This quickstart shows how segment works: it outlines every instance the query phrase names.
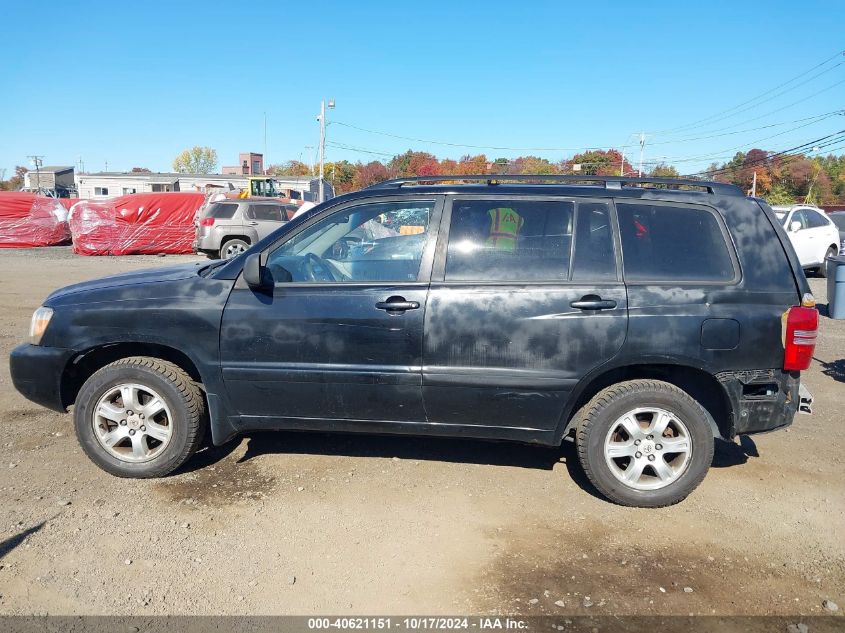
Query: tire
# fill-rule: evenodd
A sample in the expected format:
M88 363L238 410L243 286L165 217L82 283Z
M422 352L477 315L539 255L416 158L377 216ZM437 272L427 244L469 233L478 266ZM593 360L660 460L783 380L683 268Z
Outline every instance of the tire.
M714 439L707 412L685 392L671 384L655 380L633 380L612 385L600 392L578 412L576 442L580 462L589 480L606 498L620 505L652 508L672 505L686 498L703 480L713 460ZM647 433L655 425L667 420L663 434ZM625 476L635 478L630 484L624 481ZM678 448L678 452L669 451L670 446ZM632 432L626 432L626 424Z
M818 275L823 278L827 278L826 263L827 258L834 257L838 254L838 248L830 247L827 251L823 260L822 265L818 267L817 272Z
M228 260L240 254L250 248L250 244L244 240L236 238L225 240L222 244L219 253L219 258Z
M150 357L130 357L113 362L94 373L83 385L77 397L74 413L76 435L83 450L96 465L112 475L133 478L152 478L167 475L183 464L201 446L206 426L206 406L201 390L185 371L173 363Z

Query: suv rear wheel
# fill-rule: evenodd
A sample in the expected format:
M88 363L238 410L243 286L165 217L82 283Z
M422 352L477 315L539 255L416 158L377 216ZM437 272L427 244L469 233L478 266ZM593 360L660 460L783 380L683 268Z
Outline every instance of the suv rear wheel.
M220 251L220 258L228 260L236 257L250 248L250 244L244 240L235 238L236 239L229 239L222 244Z
M120 477L147 478L164 476L182 465L199 447L204 435L206 414L204 398L198 385L177 365L159 359L144 357L130 357L113 362L94 373L83 385L77 397L74 413L75 429L80 445L91 460L105 471Z
M604 496L621 505L644 507L659 507L675 504L691 493L703 479L712 461L715 440L705 410L685 392L668 383L652 380L634 380L613 385L600 392L578 413L579 421L576 438L579 459L589 479Z

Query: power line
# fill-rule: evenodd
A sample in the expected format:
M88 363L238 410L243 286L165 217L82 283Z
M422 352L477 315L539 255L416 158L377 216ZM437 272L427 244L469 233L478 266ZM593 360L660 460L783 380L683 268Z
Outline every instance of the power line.
M390 153L381 151L358 147L348 145L331 141L327 141L327 145L338 149L342 149L361 153L392 157L396 155L395 153Z
M703 140L733 135L775 127L806 121L819 122L835 115L845 115L845 110L837 110L811 117L807 117L790 121L775 123L754 128L750 128L717 134L664 141L653 142L649 145L657 145L672 144Z
M599 147L601 146L579 147L520 147L488 146L458 143L417 138L395 134L378 130L370 129L339 121L332 121L332 124L336 124L367 133L380 135L393 138L421 143L471 149L510 151L583 151L596 150L610 148L611 146Z
M516 148L497 146L483 146L428 140L399 135L382 131L369 129L338 121L333 121L332 123L369 133L422 143L441 144L454 147L516 151L565 151L580 152L602 150L619 149L613 146L598 146L559 148ZM732 132L680 139L673 141L662 141L650 143L652 145L661 145L681 143L703 140L771 128L798 122L810 121L807 126L838 114L845 114L845 110L837 110L809 117L776 123ZM397 153L329 142L331 146L341 149L376 155L393 156ZM751 142L755 143L781 135L778 134ZM782 133L787 133L806 126L798 126ZM719 150L716 154L720 154L727 150ZM738 147L746 147L746 143Z
M812 72L844 54L845 51L840 51L806 71L752 98L725 110L691 123L658 132L659 133L666 133L698 127L702 123L713 120L732 112L734 113L722 118L729 118L747 110L748 108L734 112L740 108L757 101L762 98L806 76L807 74ZM827 69L784 91L751 106L752 108L764 103L795 89L832 70L840 66L845 62L840 62Z
M694 159L706 160L731 151L739 151L743 149L772 139L809 126L814 125L816 121L809 122L768 136L744 143L740 145L692 157L684 157L683 161L687 161ZM664 159L672 162L681 162L680 160L669 157Z
M742 165L743 168L754 166L767 162L774 158L797 152L805 151L808 147L815 151L816 147L820 149L840 142L845 139L845 129L827 135L798 145L794 147L770 154L760 159ZM688 174L689 176L712 175L735 170L735 167L723 167L718 169L702 171L692 174Z
M844 83L844 79L825 88L786 105L758 116L720 128L707 131L710 132L719 132L732 129L739 126L754 122L790 108L793 106L813 98ZM667 136L673 136L671 134Z

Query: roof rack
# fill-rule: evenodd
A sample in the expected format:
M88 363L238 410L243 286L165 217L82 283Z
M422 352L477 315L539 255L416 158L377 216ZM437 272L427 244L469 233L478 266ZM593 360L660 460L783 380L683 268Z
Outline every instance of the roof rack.
M444 183L483 183L490 186L511 182L525 182L531 184L555 183L600 185L607 189L618 189L628 187L679 189L687 188L714 194L737 196L744 196L740 188L731 184L709 181L652 177L638 177L575 175L486 174L488 175L465 175L419 176L394 179L372 185L366 189L384 189L399 188L409 185L420 185ZM657 185L657 187L643 187L643 185Z

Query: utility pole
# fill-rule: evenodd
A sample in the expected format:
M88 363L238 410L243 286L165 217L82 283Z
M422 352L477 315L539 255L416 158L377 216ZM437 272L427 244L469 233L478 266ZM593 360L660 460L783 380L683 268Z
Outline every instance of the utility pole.
M757 176L756 169L753 173L752 185L751 190L751 197L756 197L756 190Z
M326 125L326 105L330 109L335 108L335 100L329 99L328 103L321 101L321 110L318 119L320 123L319 163L319 203L323 203L325 199L324 184L324 169L325 147Z
M625 152L626 148L624 145L621 152L621 160L619 176L622 177L624 176L624 172Z
M41 187L40 174L40 168L43 164L43 156L32 155L27 157L30 158L32 163L36 170L37 186L35 187L36 191L40 191ZM30 180L30 186L32 183Z
M265 174L266 172L266 166L268 165L267 152L267 121L266 110L264 113L264 138L263 159L263 163L265 166Z
M643 157L645 141L645 134L641 131L639 145L640 143L640 153L638 175L640 177L642 177L643 165Z

